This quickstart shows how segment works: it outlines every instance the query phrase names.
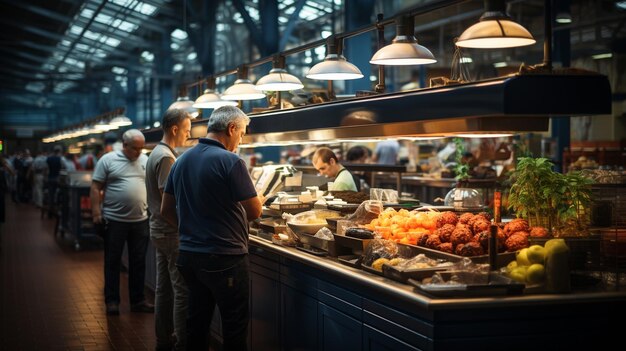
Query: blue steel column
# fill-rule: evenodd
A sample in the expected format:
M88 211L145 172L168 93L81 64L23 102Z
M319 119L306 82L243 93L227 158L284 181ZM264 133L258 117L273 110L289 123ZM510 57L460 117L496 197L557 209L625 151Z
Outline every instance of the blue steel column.
M563 162L563 152L566 147L570 147L570 116L566 117L553 117L552 121L551 136L557 140L556 166L558 171L565 173L567 170L562 168ZM554 50L555 61L560 61L562 67L570 67L571 63L571 54L570 29L563 29L559 30L557 26L557 30L554 31ZM570 0L561 0L555 2L553 14L570 11ZM552 17L552 23L555 23L555 14Z
M369 61L373 54L372 49L372 36L374 32L369 32L344 40L344 55L348 60L359 68L365 77L361 79L351 80L345 81L346 93L354 93L358 90L372 90L369 78L371 75L371 65ZM344 5L345 31L348 32L362 27L366 25L371 25L375 19L373 17L375 0L346 0Z
M171 35L170 37L171 29L161 35L160 48L155 54L155 60L157 73L157 77L159 77L159 86L160 106L159 115L163 115L163 114L175 99L173 92L172 72L173 62L172 54L170 44L171 46Z
M262 45L259 49L263 56L267 56L278 52L280 39L279 37L278 22L278 4L277 0L260 0L259 5L259 10L261 22L261 32L263 35L263 40Z

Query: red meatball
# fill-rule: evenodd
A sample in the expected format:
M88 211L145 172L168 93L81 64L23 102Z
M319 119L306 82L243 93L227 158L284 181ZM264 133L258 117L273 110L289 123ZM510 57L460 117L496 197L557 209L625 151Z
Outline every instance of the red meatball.
M488 252L489 244L489 239L490 231L482 231L474 236L473 240L479 243L483 248L485 252ZM497 241L498 252L503 252L506 248L505 244L506 238L502 230L498 229L496 243Z
M481 219L475 221L472 225L473 234L474 233L480 233L484 231L489 231L490 229L491 223L488 221L481 217L480 216Z
M468 243L461 245L459 250L458 254L462 256L477 256L482 255L485 253L482 247L479 243L475 242L468 242Z
M522 234L514 233L516 234L513 234L507 238L505 243L507 251L511 252L515 251L528 247L529 245L528 237Z
M444 224L442 227L436 230L435 234L439 235L441 242L448 242L450 241L450 237L452 233L456 228L456 226L451 224Z
M450 238L450 241L455 248L457 245L466 243L470 241L471 241L473 236L471 231L466 227L461 226L457 226L457 227L453 232Z
M426 247L426 243L430 235L425 233L418 239L417 244L419 246Z
M448 242L446 242L441 244L440 244L438 248L439 251L445 252L453 254L453 248L452 243Z
M528 232L529 228L528 226L528 222L526 220L518 218L506 224L504 228L505 235L508 237L514 233L519 231L523 231Z
M459 217L459 221L458 222L463 224L467 224L470 219L473 218L474 215L471 213L464 213Z
M438 235L434 234L430 235L429 235L426 241L425 246L429 248L436 249L438 248L441 243L441 241Z
M481 212L479 213L478 214L478 215L483 217L489 221L491 221L492 217L489 213L485 212Z
M530 230L530 236L533 237L546 237L549 235L547 229L543 227L531 227Z
M455 213L450 211L447 211L440 214L442 215L438 218L437 223L437 227L440 228L444 226L445 224L456 225L458 221L458 217Z

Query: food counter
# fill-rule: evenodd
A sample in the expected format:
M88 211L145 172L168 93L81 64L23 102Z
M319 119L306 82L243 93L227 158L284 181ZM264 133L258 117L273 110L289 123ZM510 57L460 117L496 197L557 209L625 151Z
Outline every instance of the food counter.
M578 291L568 294L524 294L526 295L471 298L432 298L414 291L412 287L344 265L334 259L314 256L289 247L279 246L259 237L250 236L251 285L251 321L250 338L255 350L360 350L437 350L512 349L545 349L549 347L580 349L582 345L596 348L606 342L619 342L618 323L614 322L626 311L626 291L608 291L601 289Z

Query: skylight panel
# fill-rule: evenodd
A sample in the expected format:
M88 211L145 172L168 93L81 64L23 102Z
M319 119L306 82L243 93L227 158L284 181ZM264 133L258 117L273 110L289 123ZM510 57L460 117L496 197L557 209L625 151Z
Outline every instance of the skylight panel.
M115 74L119 75L123 75L127 74L127 70L124 68L116 66L112 67L111 71Z
M284 0L279 3L279 10L281 10L294 4L294 0Z
M157 9L158 8L154 6L149 4L143 3L140 2L138 6L136 7L135 8L136 11L142 13L142 14L151 16L154 15Z
M246 6L245 8L250 16L254 21L258 21L260 17L260 15L258 9L253 7Z
M69 47L71 46L71 42L69 40L63 39L60 43L61 46Z
M188 34L184 31L180 29L176 28L171 34L172 39L184 40L188 38Z
M109 24L114 19L110 16L102 13L100 13L96 16L95 21L104 24Z
M33 92L39 93L42 92L45 87L44 83L40 82L28 82L30 83L26 84L26 90Z
M100 41L101 41L112 47L116 47L120 45L121 41L117 39L103 36L104 39L100 39Z
M182 70L183 69L183 65L179 63L178 63L173 66L173 72L178 72Z
M132 32L138 28L138 26L132 23L118 19L115 19L111 25L114 27L129 33Z
M316 11L312 9L308 6L304 6L301 10L299 14L299 16L301 19L308 20L313 20L317 18L318 16Z
M72 26L71 24L69 31L71 34L80 35L82 33L83 29L83 27L73 24Z
M187 60L192 61L196 59L197 58L197 54L196 52L192 52L187 55Z
M89 52L91 47L85 44L79 43L75 45L75 49L76 49L83 52Z
M143 51L141 54L141 58L145 60L147 62L152 62L154 59L154 54L148 51Z
M92 18L94 14L94 10L84 7L80 14L81 17L84 17L88 19Z

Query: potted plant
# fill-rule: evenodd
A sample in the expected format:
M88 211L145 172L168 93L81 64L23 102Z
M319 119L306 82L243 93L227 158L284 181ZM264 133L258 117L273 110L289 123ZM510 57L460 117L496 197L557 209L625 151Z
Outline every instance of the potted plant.
M520 157L518 161L516 168L511 177L512 183L508 199L508 206L515 212L518 217L526 218L531 226L542 226L547 228L553 235L558 236L572 230L578 233L583 232L589 222L588 210L591 204L592 196L590 185L592 181L575 172L566 175L553 171L553 164L545 158Z
M559 193L554 190L557 179L552 169L553 165L549 160L542 158L520 157L518 161L516 168L511 177L512 183L508 198L509 206L515 212L518 217L526 218L531 226L544 226L550 230L555 219L555 211L553 211L553 203L558 203L561 197L556 195Z

